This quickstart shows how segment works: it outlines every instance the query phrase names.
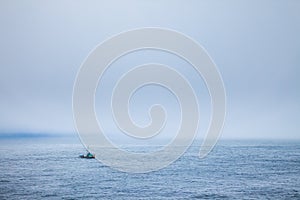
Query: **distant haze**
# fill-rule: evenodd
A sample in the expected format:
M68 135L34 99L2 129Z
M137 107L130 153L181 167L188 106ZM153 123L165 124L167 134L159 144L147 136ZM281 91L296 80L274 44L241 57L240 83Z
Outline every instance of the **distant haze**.
M300 1L195 1L104 1L24 1L16 1L2 0L0 6L0 134L28 133L43 134L72 134L76 132L72 113L72 91L77 72L81 64L92 49L106 39L120 32L140 27L159 27L173 29L190 36L204 47L217 65L223 78L227 96L227 116L222 136L224 138L277 138L300 139L300 36ZM185 70L189 66L164 53L150 51L133 55L114 63L115 68L103 79L103 84L117 76L121 69L127 69L132 64L141 64L153 60L163 62L173 65L187 75L197 93L201 115L199 137L203 136L208 126L210 114L209 97L201 77L195 77L192 70ZM142 124L147 124L147 110L143 102L149 105L153 100L159 100L162 104L167 103L166 107L171 113L168 120L177 126L179 119L177 110L172 108L177 106L173 96L167 92L158 99L156 97L155 87L150 87L135 96L137 112L134 108L135 104L131 102L133 119ZM106 119L100 119L108 133L116 128ZM101 103L101 91L97 91L96 99ZM96 109L101 109L101 105L96 104Z

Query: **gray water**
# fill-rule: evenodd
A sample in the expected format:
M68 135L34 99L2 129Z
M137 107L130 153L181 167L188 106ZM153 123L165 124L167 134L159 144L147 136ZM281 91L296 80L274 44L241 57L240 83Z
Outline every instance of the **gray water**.
M162 170L144 174L130 174L117 171L106 166L94 159L79 159L78 155L86 151L77 139L48 139L42 139L28 138L26 139L0 139L0 199L83 199L208 199L300 199L300 142L284 141L220 141L214 150L206 158L201 160L197 157L199 148L196 142L180 159Z

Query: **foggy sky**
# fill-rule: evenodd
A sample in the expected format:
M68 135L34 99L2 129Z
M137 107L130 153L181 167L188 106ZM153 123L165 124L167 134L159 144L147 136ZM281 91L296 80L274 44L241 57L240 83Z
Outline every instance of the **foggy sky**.
M300 138L299 128L300 110L300 11L300 2L295 0L282 1L139 1L12 1L0 1L0 133L38 133L73 134L75 130L72 113L72 91L77 72L81 64L91 50L97 45L113 35L126 30L144 27L159 27L173 29L192 37L204 47L217 65L223 78L227 96L227 115L222 138ZM130 63L136 59L140 62L149 61L149 56L143 56L130 59ZM202 116L209 116L209 109L205 109L205 105L199 106L203 108ZM203 91L203 85L194 90ZM204 124L208 122L209 117L204 118ZM203 97L204 104L207 102L207 97ZM175 116L169 120L178 120ZM187 72L192 77L192 72Z

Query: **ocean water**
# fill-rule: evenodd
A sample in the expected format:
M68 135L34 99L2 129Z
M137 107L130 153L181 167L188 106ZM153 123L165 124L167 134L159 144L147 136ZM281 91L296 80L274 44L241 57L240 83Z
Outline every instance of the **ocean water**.
M198 159L199 144L195 143L181 158L162 170L143 174L130 174L118 171L106 166L94 159L79 159L78 155L86 151L77 139L59 138L54 139L44 138L28 138L24 139L0 139L0 199L300 199L300 141L257 141L253 140L237 141L220 141L214 150L204 159Z

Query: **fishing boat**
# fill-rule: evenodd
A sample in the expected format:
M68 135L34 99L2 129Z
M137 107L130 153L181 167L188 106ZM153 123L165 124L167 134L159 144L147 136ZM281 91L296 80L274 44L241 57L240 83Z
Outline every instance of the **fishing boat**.
M95 154L93 154L89 152L88 151L86 155L82 154L79 155L80 158L93 159L95 158Z

